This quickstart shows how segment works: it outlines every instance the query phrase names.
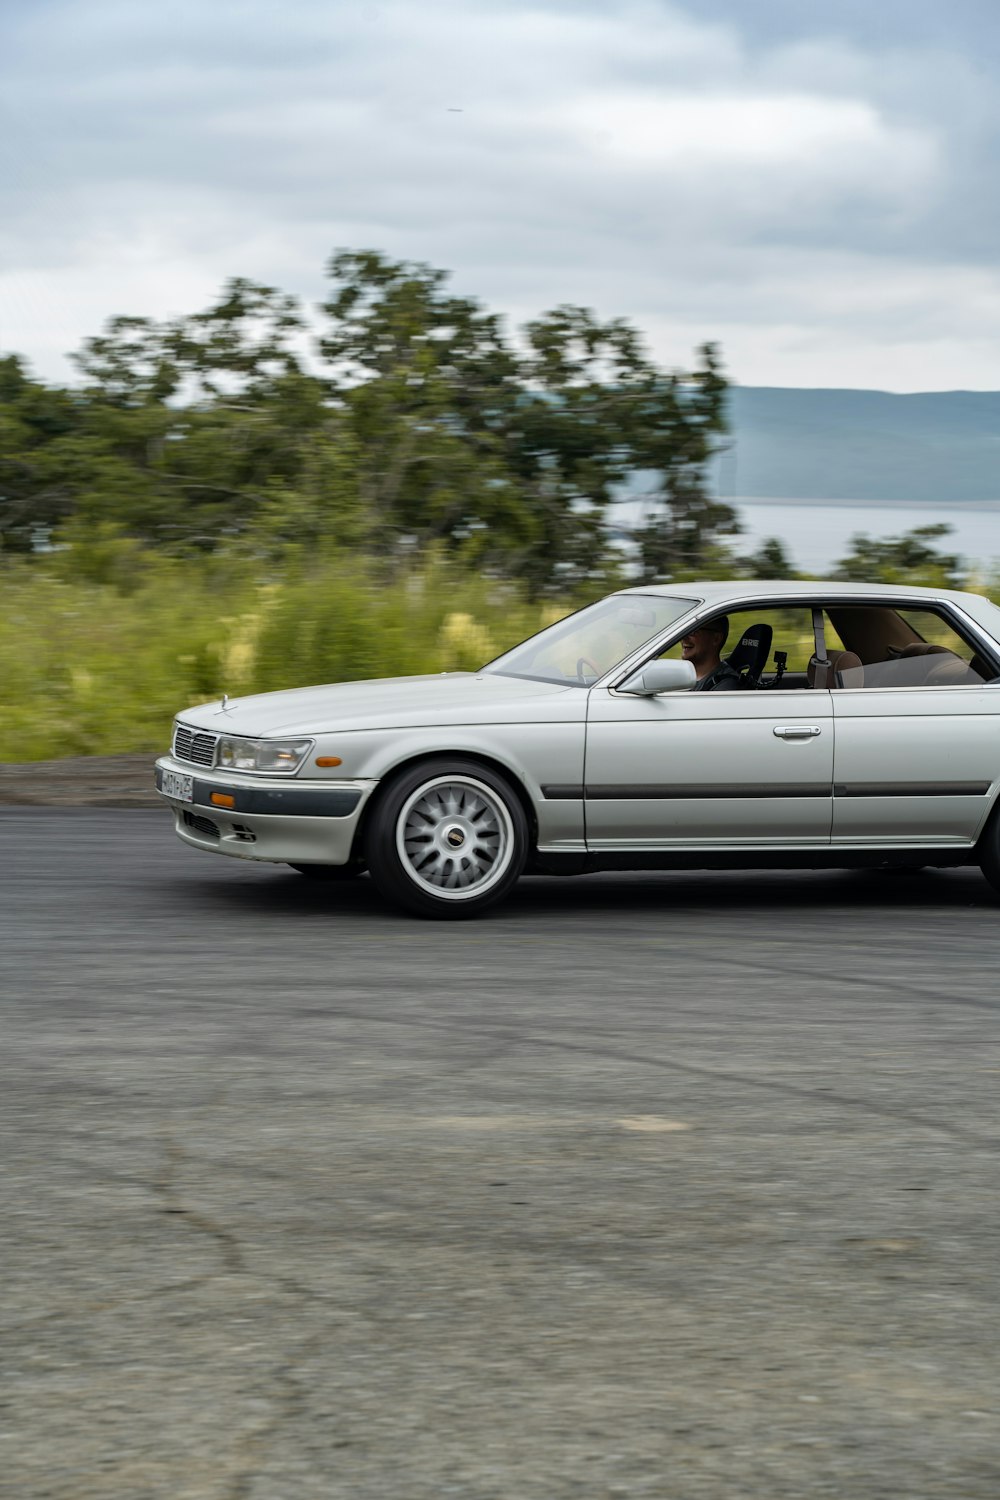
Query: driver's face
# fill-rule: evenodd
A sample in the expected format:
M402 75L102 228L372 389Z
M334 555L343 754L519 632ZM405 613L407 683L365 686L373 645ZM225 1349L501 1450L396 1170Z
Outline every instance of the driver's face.
M714 633L709 631L704 627L698 627L683 637L681 642L682 658L686 660L696 660L712 649L717 638Z

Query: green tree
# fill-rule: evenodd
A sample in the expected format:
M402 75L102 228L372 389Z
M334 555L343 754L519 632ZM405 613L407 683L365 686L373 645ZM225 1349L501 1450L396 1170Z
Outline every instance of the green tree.
M638 412L651 371L638 334L623 319L601 324L585 307L561 306L530 323L525 330L528 353L523 372L523 388L508 439L508 463L519 476L539 531L534 553L522 560L520 571L536 585L553 580L573 584L602 573L615 558L609 555L608 514L636 460L636 442L643 428Z
M735 513L706 497L701 474L723 424L724 381L714 350L707 346L693 375L666 375L649 360L638 333L622 319L602 324L588 309L564 305L540 317L525 328L523 355L508 342L500 320L473 300L449 294L446 272L365 252L342 252L330 262L335 291L324 307L330 323L319 347L331 366L330 392L349 417L362 459L362 502L377 546L390 551L403 540L423 545L441 540L525 579L534 590L580 583L621 567L621 555L610 546L608 514L629 471L642 467L657 475L655 515L640 540L645 576L697 565L721 534L735 529Z
M23 363L16 355L0 359L0 545L11 551L30 551L34 540L42 536L72 513L75 503L75 492L66 472L68 460L81 440L81 402L73 393L32 380Z
M727 386L716 347L706 343L699 351L700 364L690 374L650 372L644 401L638 407L639 432L635 446L636 467L657 475L657 487L648 503L650 517L638 534L643 580L704 574L719 555L720 544L740 533L740 524L735 509L707 493L705 469L726 430L725 397Z
M344 252L333 256L328 270L334 287L323 308L328 320L318 346L328 365L328 390L336 408L343 413L359 456L360 501L370 543L387 554L440 542L464 547L481 560L494 563L529 540L535 528L516 479L505 463L505 434L519 392L517 360L506 342L500 320L473 300L449 294L446 273L420 264L390 261L374 251Z
M872 538L861 532L850 537L850 551L837 565L831 576L838 579L906 584L920 584L950 588L962 588L965 584L965 576L959 555L939 552L934 544L942 538L951 534L953 529L948 523L935 523L913 529L897 537Z
M143 538L175 547L211 548L227 538L251 537L271 544L314 541L355 508L356 486L350 464L351 442L329 409L324 381L303 368L304 321L293 298L262 284L236 279L227 284L218 303L202 313L163 324L132 318L113 318L102 335L87 342L77 362L87 381L87 426L102 455L95 484L78 488L79 514L87 525L109 519ZM131 483L116 482L121 464Z
M775 580L796 578L796 571L785 543L779 538L771 536L764 539L755 553L743 559L739 565L741 572L753 578Z
M310 327L296 301L273 287L234 278L206 311L162 323L139 317L114 317L76 356L83 387L72 392L50 390L30 380L17 360L0 363L0 528L8 544L28 549L36 527L57 525L100 534L104 548L118 532L178 553L238 544L258 552L322 544L367 549L393 566L427 548L442 549L495 574L522 577L533 592L595 587L620 575L626 555L612 541L614 507L627 476L640 468L654 477L654 503L638 539L644 577L671 576L700 568L735 525L734 512L707 497L702 472L722 427L723 375L710 345L691 374L665 373L650 358L637 331L621 319L603 323L583 307L559 307L529 324L518 341L510 340L498 315L449 289L447 272L368 250L334 255L318 344L310 354Z

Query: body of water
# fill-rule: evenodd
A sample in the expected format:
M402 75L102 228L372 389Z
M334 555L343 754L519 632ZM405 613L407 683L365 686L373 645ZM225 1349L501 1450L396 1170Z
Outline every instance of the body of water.
M851 536L862 531L872 537L896 536L921 526L942 522L952 526L952 533L936 544L942 550L959 554L972 566L988 569L992 565L1000 566L1000 502L962 507L937 504L789 501L739 499L728 501L738 511L744 529L739 541L740 552L753 552L762 540L773 535L782 541L795 567L807 571L826 571L849 551Z

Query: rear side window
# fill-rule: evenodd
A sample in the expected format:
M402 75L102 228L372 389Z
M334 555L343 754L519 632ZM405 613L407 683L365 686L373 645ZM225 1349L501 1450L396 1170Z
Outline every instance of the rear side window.
M842 687L873 689L980 685L994 675L993 667L977 654L976 647L959 634L944 616L925 608L895 608L871 606L830 607L828 611L827 646L839 644L849 656L843 660L839 678Z

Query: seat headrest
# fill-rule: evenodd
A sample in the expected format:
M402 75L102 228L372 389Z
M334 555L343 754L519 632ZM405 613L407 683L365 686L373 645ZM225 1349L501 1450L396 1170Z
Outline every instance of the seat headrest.
M909 644L902 648L888 647L888 655L890 659L908 659L914 657L935 654L941 654L950 655L948 648L938 645L921 642Z
M726 658L729 665L745 676L745 680L754 683L758 682L769 657L773 636L772 627L764 622L750 626L746 629L732 652Z
M944 658L930 664L926 682L927 686L941 686L967 684L973 684L984 679L964 659L946 649L927 653Z
M845 686L862 687L864 680L862 664L859 656L853 652L842 650L828 652L828 666L822 670L814 654L810 659L807 669L807 681L810 688L832 688ZM845 680L844 673L851 674Z
M835 687L860 687L864 685L864 671L860 658L856 653L846 650L830 653L830 686Z

